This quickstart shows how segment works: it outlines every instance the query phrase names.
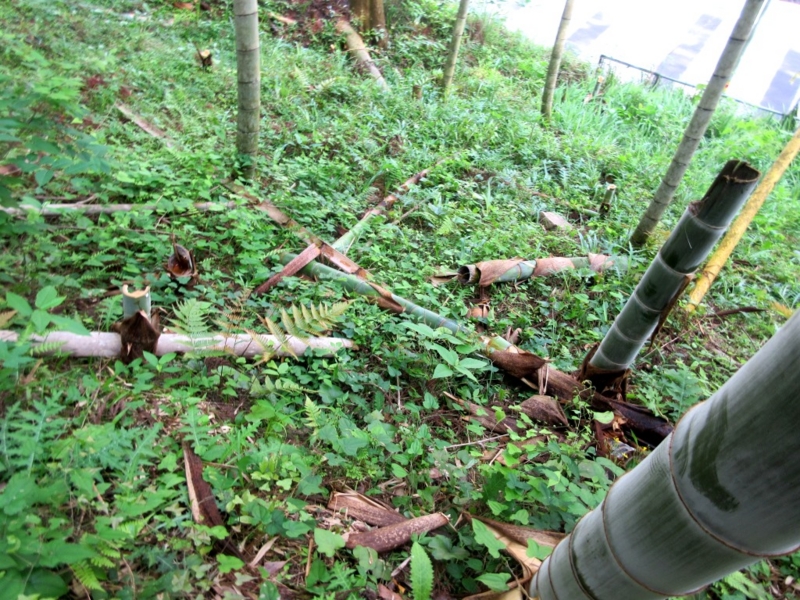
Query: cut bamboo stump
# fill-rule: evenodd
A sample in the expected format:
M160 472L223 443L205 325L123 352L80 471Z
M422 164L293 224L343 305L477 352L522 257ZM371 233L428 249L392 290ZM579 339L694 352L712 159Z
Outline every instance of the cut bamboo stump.
M335 21L336 30L344 36L348 51L352 53L357 65L365 69L375 81L379 87L386 91L390 88L384 78L372 59L366 46L362 38L345 18L340 18Z

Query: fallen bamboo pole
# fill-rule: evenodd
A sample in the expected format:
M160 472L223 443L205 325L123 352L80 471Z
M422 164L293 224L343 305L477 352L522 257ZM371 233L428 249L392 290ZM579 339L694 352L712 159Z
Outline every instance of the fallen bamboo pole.
M388 211L399 198L396 194L389 194L379 203L364 214L359 222L337 240L330 245L345 254L363 231L373 217L383 214ZM435 165L417 173L410 178L398 188L397 194L402 194L408 191L413 185L417 185L421 180L428 176L431 170L443 162L440 160Z
M615 266L621 269L627 268L627 261L625 257L613 257L595 254L590 254L586 257L553 257L535 260L509 259L492 260L461 266L456 273L448 273L436 276L434 280L434 284L440 284L455 280L462 284L477 284L482 287L497 283L521 281L532 277L547 276L564 270L582 268L589 268L598 273Z
M370 75L383 90L388 91L389 87L384 78L372 59L362 38L355 30L345 18L338 18L335 22L335 26L337 31L345 36L345 42L349 51L353 54L355 60L358 65L366 69Z
M353 261L284 213L269 200L261 200L248 192L239 185L228 182L223 184L229 190L253 202L256 209L262 211L274 221L280 225L287 228L298 237L309 244L318 246L321 255L338 268L347 273L355 274L363 278L369 278L370 274Z
M406 313L417 317L433 328L443 327L454 333L461 331L468 331L465 327L452 320L424 308L381 287L366 281L356 276L345 273L313 261L304 267L300 272L304 274L338 282L348 290L370 297L376 298L380 306L395 313ZM279 259L282 264L288 264L298 256L290 253L281 254Z
M41 207L37 207L29 205L21 205L17 207L0 207L0 211L16 216L23 216L32 212L37 213L45 217L58 217L70 212L76 212L88 215L110 214L117 212L144 211L157 211L166 210L163 205L155 204L123 204L97 205L73 203L71 204L46 204ZM189 209L203 212L236 208L236 202L231 201L223 203L209 202L196 203Z
M283 357L292 355L300 356L312 349L329 356L342 349L353 347L352 341L338 338L321 338L311 337L302 340L291 336L287 338L288 351L274 336L262 335L256 341L249 334L239 334L228 336L220 334L203 334L194 337L181 334L163 333L158 339L155 355L160 356L170 353L182 353L202 351L223 351L247 358L254 358L268 352ZM121 349L121 337L118 333L93 332L88 336L65 332L53 332L43 336L33 335L29 339L36 346L60 344L57 348L48 348L44 354L64 354L76 357L91 357L112 358L120 356ZM0 341L15 342L19 339L16 331L0 331Z

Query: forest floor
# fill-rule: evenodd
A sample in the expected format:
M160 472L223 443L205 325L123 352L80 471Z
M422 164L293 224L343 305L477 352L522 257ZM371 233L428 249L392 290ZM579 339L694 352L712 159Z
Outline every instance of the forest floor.
M652 244L638 251L628 245L629 236L661 179L696 102L679 92L607 81L600 97L585 103L596 83L587 66L568 60L564 65L551 125L545 127L538 112L549 53L486 18L470 17L451 94L443 99L439 85L455 8L426 0L387 4L390 44L372 53L390 88L385 92L355 68L324 5L261 3L262 126L256 179L244 191L229 184L236 167L236 63L231 10L226 2L181 3L132 0L15 0L0 4L0 200L8 208L82 202L85 206L137 205L111 214L0 212L0 326L20 337L0 342L0 599L25 597L153 598L453 598L506 589L524 579L527 567L498 549L497 522L563 535L600 502L614 479L640 462L652 447L626 430L610 448L597 442L595 426L614 418L578 398L562 406L565 422L541 422L520 409L533 391L486 360L478 333L501 335L519 330L518 346L547 358L552 368L573 373L607 330L687 203L701 197L727 160L740 157L765 172L791 135L791 128L773 119L741 117L733 104L722 103ZM710 396L770 338L800 303L800 166L796 163L779 183L700 309L689 316L680 301L655 343L641 352L633 368L626 399L673 423L692 405ZM282 268L281 254L307 248L299 227L283 227L270 218L267 201L330 244L393 191L399 198L385 217L376 217L346 252L381 288L465 326L458 335L355 293L336 278L288 277L261 295L253 291ZM121 285L149 287L163 327L193 339L194 352L134 359L46 356L33 337L56 330L109 332L122 317ZM480 289L455 282L436 286L435 274L490 259L571 257L613 255L617 265L601 274L584 267ZM299 331L353 341L352 348L282 358L265 350L255 361L202 348L202 338L209 333L286 336ZM698 595L710 598L795 598L800 554L759 563ZM194 276L174 277L165 269L176 243L192 252ZM542 210L568 217L572 227L547 231L538 222ZM404 536L398 543L366 530L379 523L397 522ZM609 216L594 216L609 181L618 188ZM380 552L355 544L357 535L378 535ZM546 556L548 542L527 543L528 558ZM426 168L428 176L398 193L403 182ZM207 49L214 64L202 68L196 57ZM296 17L295 26L272 15Z

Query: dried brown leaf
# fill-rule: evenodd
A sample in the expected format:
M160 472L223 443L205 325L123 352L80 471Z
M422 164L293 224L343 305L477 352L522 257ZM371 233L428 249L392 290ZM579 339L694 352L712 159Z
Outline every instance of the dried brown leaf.
M556 425L569 425L563 410L558 401L551 397L542 395L534 395L524 401L520 404L520 410L532 419Z
M363 521L371 525L386 526L405 522L407 519L395 511L357 492L333 492L328 505L329 510L344 512L351 518Z

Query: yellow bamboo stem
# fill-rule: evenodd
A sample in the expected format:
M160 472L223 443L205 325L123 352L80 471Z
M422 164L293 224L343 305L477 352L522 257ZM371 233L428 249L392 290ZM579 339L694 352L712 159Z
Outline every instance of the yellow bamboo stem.
M686 311L691 313L697 308L744 234L753 219L760 209L771 192L800 150L800 128L798 128L770 169L761 181L705 266L691 291Z

